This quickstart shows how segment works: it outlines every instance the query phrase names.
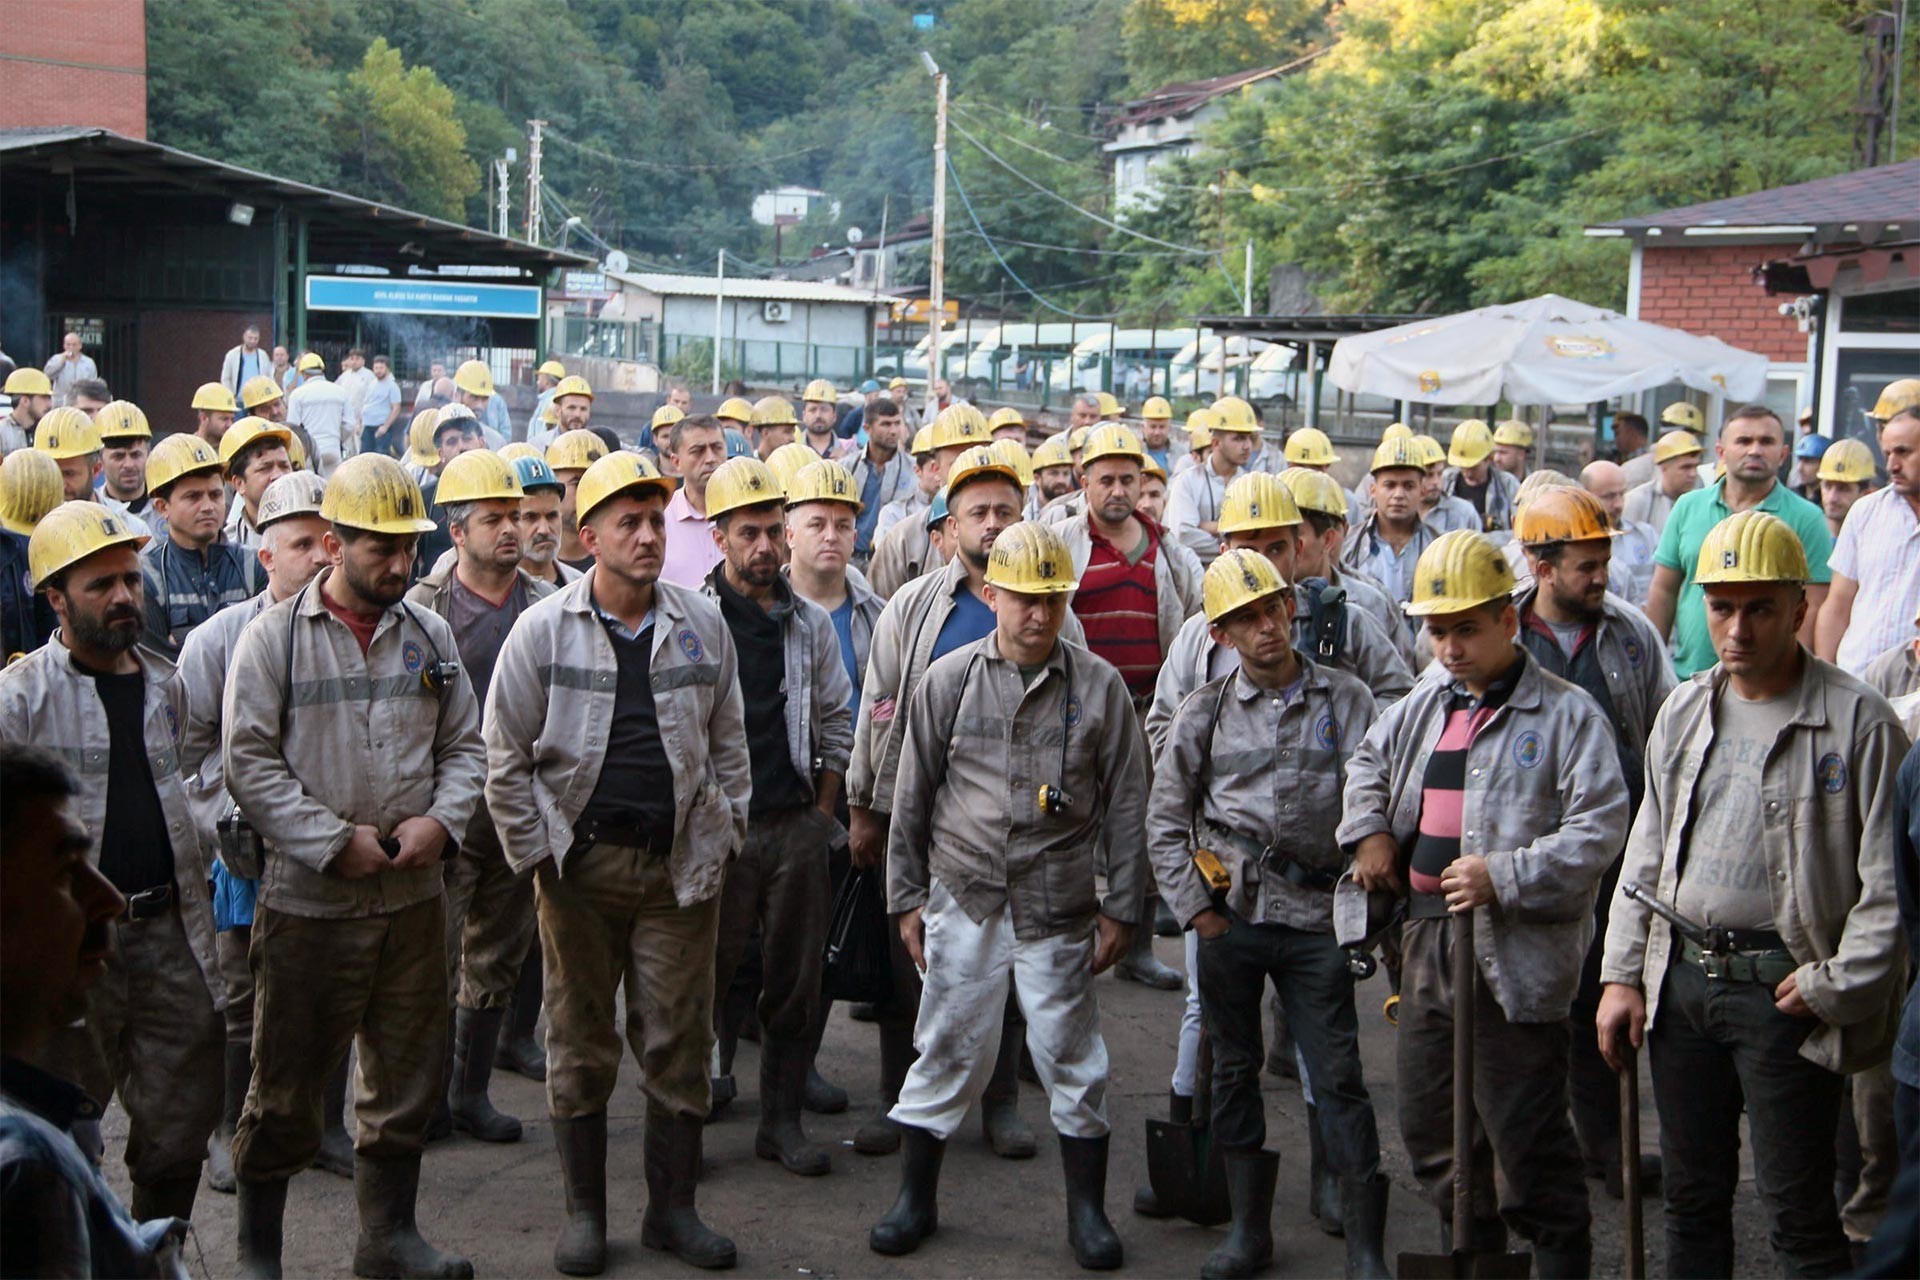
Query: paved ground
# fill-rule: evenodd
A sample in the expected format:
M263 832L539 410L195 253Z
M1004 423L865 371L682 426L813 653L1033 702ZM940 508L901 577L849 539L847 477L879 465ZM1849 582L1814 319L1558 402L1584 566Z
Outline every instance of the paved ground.
M866 1229L891 1203L897 1184L896 1160L860 1156L847 1145L873 1095L874 1029L839 1015L831 1026L821 1060L827 1075L853 1090L856 1107L840 1117L808 1117L811 1134L839 1145L831 1177L797 1179L751 1152L757 1098L757 1051L743 1044L739 1064L744 1096L706 1135L707 1176L699 1202L708 1223L736 1239L742 1275L814 1278L1076 1275L1065 1241L1062 1180L1039 1089L1023 1086L1022 1113L1044 1137L1038 1158L1020 1163L995 1159L972 1121L954 1138L945 1161L940 1234L909 1259L885 1259L866 1248ZM564 1211L542 1087L507 1074L496 1078L493 1099L526 1122L526 1138L512 1147L487 1146L462 1137L429 1150L420 1201L422 1226L434 1243L468 1252L481 1276L549 1276L552 1239ZM1179 996L1102 978L1099 989L1114 1072L1109 1103L1115 1134L1107 1205L1127 1248L1127 1272L1147 1276L1192 1276L1220 1231L1136 1217L1128 1208L1134 1186L1145 1177L1143 1120L1162 1114L1179 1014ZM1307 1218L1304 1111L1295 1086L1268 1081L1269 1145L1282 1152L1273 1276L1338 1276L1344 1255L1341 1241L1323 1235ZM1395 1118L1391 1028L1378 1013L1387 991L1383 975L1359 986L1363 1051L1394 1188L1387 1251L1436 1249L1435 1217L1413 1194ZM701 1273L638 1245L638 1221L645 1199L640 1150L644 1108L629 1057L612 1110L609 1165L611 1275L693 1275ZM355 1225L350 1184L322 1172L297 1177L289 1195L284 1264L289 1276L348 1275ZM195 1274L232 1274L234 1200L203 1189L197 1214L205 1271L194 1258ZM1774 1273L1748 1169L1739 1205L1740 1276ZM1622 1207L1590 1183L1594 1196L1597 1277L1621 1275ZM123 1193L124 1118L115 1111L109 1125L109 1166ZM1648 1201L1649 1275L1664 1276L1657 1201ZM1643 1116L1649 1150L1655 1136L1651 1099L1643 1090ZM1160 957L1178 964L1178 943L1162 939Z

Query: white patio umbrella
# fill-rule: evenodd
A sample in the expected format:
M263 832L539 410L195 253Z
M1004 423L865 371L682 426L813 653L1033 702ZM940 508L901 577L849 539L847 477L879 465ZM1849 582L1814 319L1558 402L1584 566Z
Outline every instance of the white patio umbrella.
M1552 294L1512 304L1491 306L1338 340L1331 354L1328 376L1341 389L1407 401L1456 405L1589 403L1678 382L1700 391L1743 401L1758 399L1764 391L1768 359L1714 339L1639 320Z

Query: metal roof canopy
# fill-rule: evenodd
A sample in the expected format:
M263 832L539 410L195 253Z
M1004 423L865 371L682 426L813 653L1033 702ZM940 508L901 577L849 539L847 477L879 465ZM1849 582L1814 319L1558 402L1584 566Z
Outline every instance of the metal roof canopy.
M273 176L96 128L62 129L0 129L0 167L9 182L47 181L64 188L70 179L125 187L130 197L152 187L268 208L283 206L308 216L308 257L309 263L379 267L402 277L414 269L480 265L508 266L538 279L553 267L593 265L592 258L547 248L358 197Z
M1272 341L1300 344L1311 342L1331 343L1343 337L1373 332L1420 319L1419 315L1249 315L1203 315L1195 317L1195 324L1223 335L1256 337Z

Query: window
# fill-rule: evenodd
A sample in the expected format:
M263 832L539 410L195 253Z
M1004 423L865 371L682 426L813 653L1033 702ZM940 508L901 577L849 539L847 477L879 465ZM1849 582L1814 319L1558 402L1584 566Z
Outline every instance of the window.
M1842 332L1868 334L1920 334L1920 286L1909 288L1843 295L1840 317Z

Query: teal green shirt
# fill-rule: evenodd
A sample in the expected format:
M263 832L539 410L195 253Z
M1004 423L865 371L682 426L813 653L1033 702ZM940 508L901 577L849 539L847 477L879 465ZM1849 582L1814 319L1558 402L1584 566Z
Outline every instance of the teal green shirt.
M1656 564L1680 571L1683 581L1673 624L1672 646L1676 674L1682 679L1717 662L1707 627L1703 589L1693 581L1701 545L1712 528L1733 513L1723 500L1724 479L1682 496L1673 507L1655 554ZM1821 508L1794 493L1778 481L1757 508L1777 516L1796 531L1807 553L1812 583L1827 584L1831 577L1828 560L1833 543Z

